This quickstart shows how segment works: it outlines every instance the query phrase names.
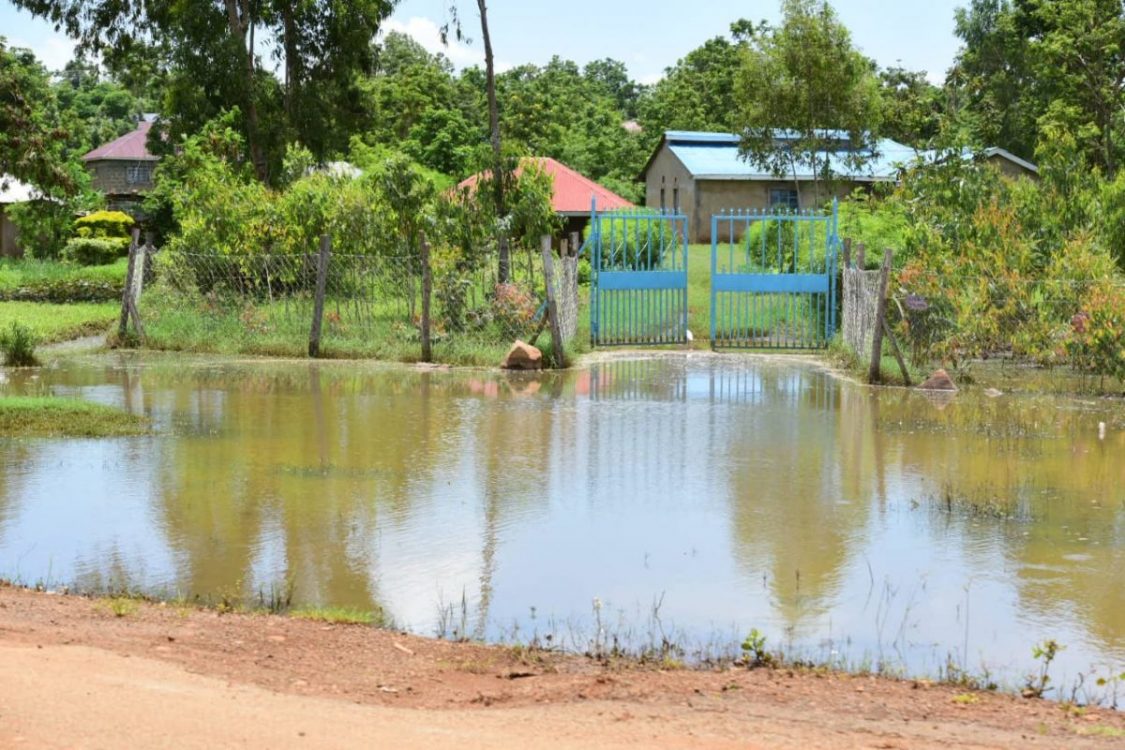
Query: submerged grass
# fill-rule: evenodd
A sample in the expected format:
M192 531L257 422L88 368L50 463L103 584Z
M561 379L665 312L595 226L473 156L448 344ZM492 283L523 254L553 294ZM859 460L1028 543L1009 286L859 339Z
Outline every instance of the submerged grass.
M145 418L129 414L111 407L73 399L50 397L21 397L7 396L0 398L0 437L111 437L144 435L150 428Z
M68 340L87 335L105 334L120 312L120 303L84 303L60 304L33 302L0 302L0 328L6 328L17 322L26 326L39 338L41 343L51 343Z

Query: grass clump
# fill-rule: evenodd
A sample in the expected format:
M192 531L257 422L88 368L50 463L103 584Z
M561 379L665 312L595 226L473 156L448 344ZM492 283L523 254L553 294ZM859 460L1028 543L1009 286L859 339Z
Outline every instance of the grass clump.
M125 618L135 613L139 608L139 603L134 599L129 597L121 596L111 598L104 601L103 605L106 610L117 618Z
M35 356L35 349L39 342L39 337L27 326L17 321L12 321L6 329L0 330L0 351L4 356L4 364L8 366L21 367L28 367L37 365L38 361Z
M0 328L9 328L14 322L26 327L39 338L39 343L53 343L106 332L120 313L120 303L86 303L62 304L27 302L0 302Z
M295 609L289 613L292 618L335 624L370 625L381 627L386 623L382 613L342 607L316 607Z
M0 437L114 437L143 435L148 431L148 421L142 417L132 415L111 407L77 400L53 397L0 397Z

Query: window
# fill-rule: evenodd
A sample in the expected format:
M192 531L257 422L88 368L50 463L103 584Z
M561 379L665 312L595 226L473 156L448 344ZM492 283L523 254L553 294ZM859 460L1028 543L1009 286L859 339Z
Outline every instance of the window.
M769 208L783 208L795 210L799 208L799 195L797 190L791 189L775 189L769 190Z
M126 168L126 182L130 185L140 185L152 183L153 167L146 165L139 165L137 166L130 166Z
M674 186L673 191L673 211L678 214L680 209L679 196L679 188Z
M664 211L666 207L666 191L663 185L660 189L660 210Z

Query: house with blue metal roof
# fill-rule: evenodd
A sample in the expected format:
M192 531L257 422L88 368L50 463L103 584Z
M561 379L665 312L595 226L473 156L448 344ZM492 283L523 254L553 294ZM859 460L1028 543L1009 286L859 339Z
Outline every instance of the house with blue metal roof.
M827 159L833 178L831 186L822 179L817 186L811 164L795 161L792 170L782 177L746 159L739 151L740 138L737 134L678 131L667 131L647 164L642 176L646 184L646 206L677 211L688 216L692 242L710 242L711 216L729 210L784 208L812 208L815 202L847 197L857 188L869 188L876 183L897 181L903 169L918 158L933 158L934 154L921 151L889 139L880 139L869 152L856 152L845 132L825 132L825 138L838 144L837 149L820 155L819 159ZM1006 175L1036 174L1035 166L1000 149L989 149L981 153L984 159L1002 162L999 166ZM786 133L780 132L779 139L786 139Z

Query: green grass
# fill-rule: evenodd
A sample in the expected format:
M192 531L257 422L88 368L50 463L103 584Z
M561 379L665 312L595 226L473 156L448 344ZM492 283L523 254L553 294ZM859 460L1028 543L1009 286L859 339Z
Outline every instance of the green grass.
M145 294L141 307L146 337L145 346L153 349L202 353L237 354L302 358L307 356L312 311L305 302L295 309L278 302L239 307L212 305L205 300L185 298L158 290ZM368 324L352 323L345 307L338 316L336 301L328 299L322 331L321 357L344 359L372 359L413 363L421 359L421 339L417 327L408 323L399 305L374 302L367 309ZM448 334L436 326L433 335L434 362L453 365L494 367L499 365L515 338L522 336L526 340L533 332L506 331L492 324L480 331ZM567 353L571 359L588 348L589 335L588 320L580 320L579 332ZM536 343L547 356L552 356L549 329Z
M110 265L85 267L54 261L22 260L0 260L0 300L68 302L73 301L108 301L120 295L127 272L127 259L122 258Z
M85 303L61 304L26 302L0 302L0 328L6 328L14 321L25 323L39 337L42 343L50 343L68 340L87 335L94 335L107 332L120 313L120 303Z
M51 397L24 397L6 396L0 398L0 437L113 437L142 435L148 431L148 423L146 419L107 406L71 399Z
M381 628L385 623L382 613L338 607L319 607L295 609L289 613L292 618L335 624L352 624L373 625Z

